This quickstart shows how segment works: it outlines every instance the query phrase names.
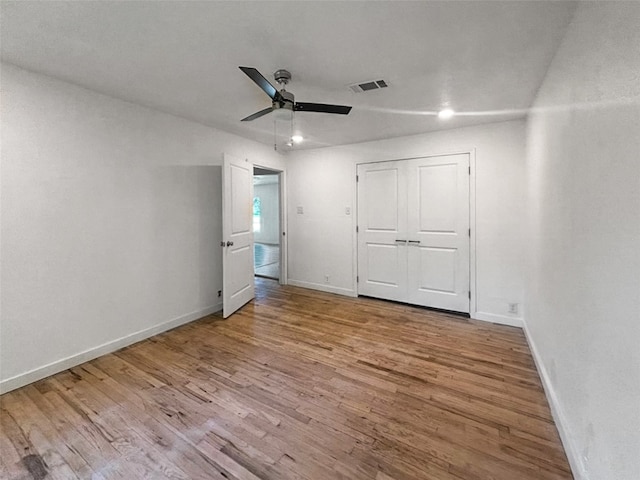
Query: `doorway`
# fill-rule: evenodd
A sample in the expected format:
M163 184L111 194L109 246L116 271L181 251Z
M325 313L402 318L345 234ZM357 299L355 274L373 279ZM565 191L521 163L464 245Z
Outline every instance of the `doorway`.
M254 167L253 184L253 219L252 223L254 239L254 272L255 276L263 277L280 280L281 276L281 217L280 172L259 167Z

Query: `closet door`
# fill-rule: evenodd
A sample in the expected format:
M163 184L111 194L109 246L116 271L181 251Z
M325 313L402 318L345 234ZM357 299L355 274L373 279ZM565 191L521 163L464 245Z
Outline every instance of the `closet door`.
M358 277L358 294L403 302L407 302L407 248L406 244L407 220L407 197L405 164L400 161L358 165Z
M409 160L407 164L408 220L407 256L408 268L408 295L405 301L414 304L462 312L469 312L469 182L469 154L458 154Z

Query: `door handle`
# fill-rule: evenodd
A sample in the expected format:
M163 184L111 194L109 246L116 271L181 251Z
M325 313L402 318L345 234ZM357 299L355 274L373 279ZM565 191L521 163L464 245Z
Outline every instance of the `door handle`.
M229 247L227 246L232 246L234 245L233 241L227 241L226 246Z
M396 239L395 242L398 243L402 243L406 244L407 242L407 240L400 239Z
M416 245L416 246L420 245L421 242L418 240L419 241L413 240L408 240L408 244L412 245Z

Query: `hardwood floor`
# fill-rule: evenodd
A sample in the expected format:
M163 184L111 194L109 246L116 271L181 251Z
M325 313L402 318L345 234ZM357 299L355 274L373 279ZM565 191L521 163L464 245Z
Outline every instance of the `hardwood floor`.
M150 478L195 479L367 479L384 480L421 479L446 480L475 479L536 480L572 478L522 331L372 299L353 299L291 287L281 287L274 281L257 279L257 299L226 321L213 315L1 396L0 477L4 479L127 479Z
M254 245L254 273L258 276L274 279L280 279L280 245L255 242Z

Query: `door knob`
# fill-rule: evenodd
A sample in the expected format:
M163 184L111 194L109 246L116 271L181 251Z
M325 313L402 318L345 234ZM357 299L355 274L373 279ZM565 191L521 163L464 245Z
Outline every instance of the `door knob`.
M227 241L226 245L229 246L233 246L234 243L231 241Z

